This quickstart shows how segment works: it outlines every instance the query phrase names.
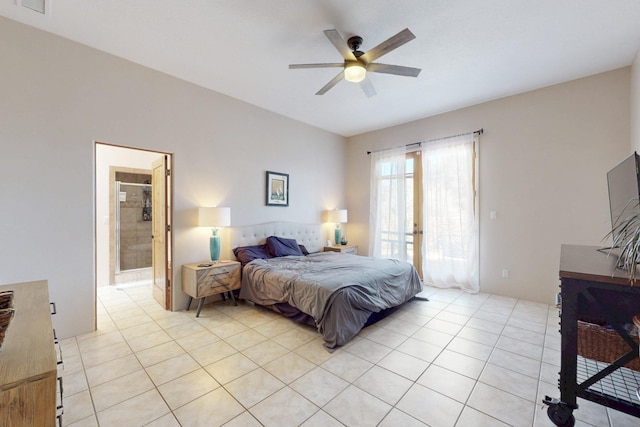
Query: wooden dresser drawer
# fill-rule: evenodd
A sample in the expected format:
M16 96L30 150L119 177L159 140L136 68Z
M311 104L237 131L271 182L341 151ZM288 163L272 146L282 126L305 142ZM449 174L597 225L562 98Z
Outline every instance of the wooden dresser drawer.
M226 266L219 268L214 268L203 270L197 272L197 289L195 297L199 297L203 296L212 295L240 288L240 267L235 265L233 266Z

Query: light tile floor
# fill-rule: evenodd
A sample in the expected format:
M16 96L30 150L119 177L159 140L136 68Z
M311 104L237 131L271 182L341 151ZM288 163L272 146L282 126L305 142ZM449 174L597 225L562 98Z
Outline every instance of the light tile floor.
M545 395L559 397L557 382L560 359L557 309L552 306L486 294L470 295L457 290L425 289L429 302L413 301L380 323L364 329L349 344L331 353L324 349L318 334L311 328L298 325L264 309L243 303L237 306L221 302L206 306L198 319L194 312L165 312L152 298L148 286L118 290L111 287L98 288L98 332L62 340L64 391L64 426L323 426L472 426L553 426L541 401ZM576 426L613 427L639 426L640 420L581 399L579 410L575 411Z

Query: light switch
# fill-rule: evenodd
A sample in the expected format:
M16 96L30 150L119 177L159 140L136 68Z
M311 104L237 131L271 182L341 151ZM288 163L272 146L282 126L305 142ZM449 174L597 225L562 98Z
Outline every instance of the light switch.
M491 220L495 220L497 217L497 212L495 211L490 211L490 218Z

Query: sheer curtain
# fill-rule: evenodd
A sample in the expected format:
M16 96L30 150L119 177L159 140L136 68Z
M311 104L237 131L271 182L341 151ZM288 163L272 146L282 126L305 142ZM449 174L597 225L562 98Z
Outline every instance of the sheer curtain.
M422 148L423 186L423 224L424 234L422 251L424 283L436 287L458 287L474 292L479 291L479 250L478 223L475 205L474 146L476 137L471 133L425 144Z
M371 153L370 202L370 234L369 253L374 257L392 258L406 261L407 251L405 240L406 220L406 178L405 174L406 164L406 148L402 147Z

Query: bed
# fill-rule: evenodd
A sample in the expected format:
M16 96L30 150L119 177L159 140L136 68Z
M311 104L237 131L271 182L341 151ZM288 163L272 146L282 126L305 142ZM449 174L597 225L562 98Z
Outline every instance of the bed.
M234 256L243 264L240 298L278 312L294 320L314 326L323 337L325 347L331 349L346 344L364 327L382 318L422 292L422 285L416 270L408 263L395 260L380 259L334 252L322 252L327 234L322 225L311 225L277 222L230 229L230 241Z

